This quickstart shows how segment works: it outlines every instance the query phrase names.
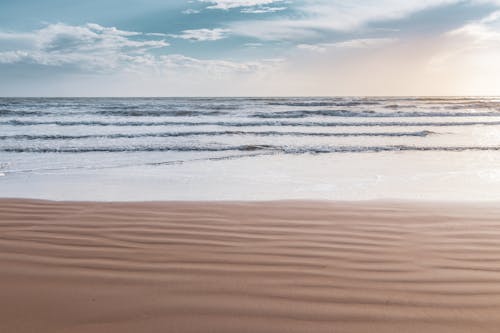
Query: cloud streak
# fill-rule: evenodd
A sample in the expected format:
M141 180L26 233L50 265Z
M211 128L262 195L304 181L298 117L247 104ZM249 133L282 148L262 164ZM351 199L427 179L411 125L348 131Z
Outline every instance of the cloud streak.
M297 47L298 49L316 52L323 53L330 49L336 48L345 49L362 49L382 47L388 45L388 44L397 42L397 39L391 38L366 38L364 39L356 39L346 40L341 42L331 43L307 44L298 44Z
M214 28L216 29L197 29L185 30L180 34L171 34L170 36L174 38L178 38L183 39L194 41L214 41L226 38L229 36L230 30L228 29Z
M213 9L219 9L226 10L235 8L248 7L252 7L266 5L271 5L271 4L283 2L285 0L198 0L201 2L208 3L212 4L206 8Z

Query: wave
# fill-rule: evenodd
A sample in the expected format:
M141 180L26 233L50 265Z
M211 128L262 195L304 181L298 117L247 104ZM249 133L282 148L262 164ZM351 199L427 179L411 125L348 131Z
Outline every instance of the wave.
M128 111L118 110L116 111L95 111L91 112L92 114L108 116L131 117L187 117L210 116L214 116L227 115L227 112L217 111L202 111L180 110L167 110L162 111L152 110L144 110Z
M294 110L292 111L264 112L250 113L246 115L251 118L272 119L290 119L316 117L337 117L386 118L402 118L441 117L445 118L460 117L500 117L500 112L496 111L484 112L444 112L406 111L384 112L378 112L371 110L356 111L352 110ZM141 109L125 110L121 109L117 110L103 110L69 111L67 110L59 112L34 110L18 110L0 109L0 117L27 117L46 116L91 115L117 117L192 117L215 116L222 116L226 115L239 117L240 115L231 113L226 111L206 110L201 111L195 110L147 110ZM386 106L386 108L396 108L396 106Z
M0 116L14 116L18 117L37 116L52 115L52 113L51 112L32 110L16 110L4 109L0 109Z
M60 167L45 167L25 169L5 169L0 171L0 177L9 174L11 174L41 172L67 171L70 170L94 170L113 169L133 167L144 166L163 166L183 164L195 162L212 161L216 161L233 160L252 157L259 157L274 154L273 152L252 152L231 154L222 156L214 156L190 159L170 160L166 161L146 162L120 163L92 165L75 165Z
M466 98L453 98L449 99L437 98L432 99L426 98L427 99L417 98L415 101L423 104L440 105L444 108L451 109L493 109L500 110L500 101L496 100L486 100Z
M42 147L4 147L0 148L0 152L13 153L94 153L104 152L109 153L134 152L210 152L243 151L247 152L258 151L264 151L277 153L294 154L311 154L334 153L359 153L382 152L403 152L414 151L418 152L437 151L455 152L472 151L500 151L500 146L409 146L405 145L375 146L316 146L298 147L249 144L250 145L228 146L137 146L115 147L60 147L56 148Z
M95 121L32 121L10 120L1 122L0 125L19 126L58 125L56 126L116 126L121 127L126 126L130 126L134 127L139 126L214 126L237 127L252 127L279 126L283 127L287 126L292 127L414 127L435 126L435 127L458 126L475 126L479 125L486 126L496 126L500 125L500 121L478 121L444 122L349 122L300 122L278 121L239 122L223 121L205 121L195 122L173 121L160 121L156 122L144 121L119 121L115 122Z
M296 99L268 101L267 105L276 106L305 107L346 107L371 106L380 105L388 109L415 107L418 105L438 105L445 109L489 109L500 110L500 101L486 98L466 97L413 97L403 98L397 97L377 98L379 97L354 99L338 97L340 98L333 98L314 100L315 99L305 101ZM396 103L406 103L410 102L412 105L404 104L398 104Z
M500 117L500 112L427 112L407 111L385 112L378 112L371 110L358 111L344 110L298 110L296 111L262 112L250 113L246 115L250 118L273 119L293 119L313 117L343 117L347 118L351 117L370 118L420 118L424 117L428 118L439 117L447 118L460 117ZM87 111L68 111L57 113L52 111L0 110L0 117L26 117L49 116L64 116L73 115L77 116L90 115L116 117L182 117L231 116L240 117L240 115L224 111L205 111L183 110L164 110L160 111L156 110L109 110Z
M407 118L430 117L500 117L500 112L414 112L404 112L400 111L396 112L377 112L369 110L365 111L335 110L305 110L301 111L288 111L269 113L262 112L251 115L249 117L270 119L277 118L277 119L284 118L303 118L319 116L326 117L352 117L375 118L402 118L409 117Z
M89 115L105 116L124 117L188 117L211 116L227 115L229 112L217 111L206 111L184 110L152 110L136 109L132 108L131 110L120 108L117 110L59 110L59 112L53 111L29 110L16 110L0 109L0 117L23 117L42 116L46 116Z
M0 136L0 140L67 140L90 139L114 139L143 138L166 137L178 137L201 136L223 136L227 135L254 136L301 136L324 137L409 137L424 137L437 133L430 131L425 131L407 132L362 132L340 133L316 132L291 132L269 131L250 132L238 131L219 131L179 132L143 133L133 133L127 134L123 133L102 135L26 135L6 135Z
M247 151L270 150L276 150L276 146L266 145L256 145L248 144L250 145L228 146L152 146L102 147L60 147L56 148L44 147L6 147L0 148L0 152L17 153L77 153L100 152L164 152L168 151L183 152L212 152L235 151Z
M349 101L335 100L333 101L288 101L270 102L266 103L271 106L282 106L305 107L320 107L324 106L337 107L350 107L355 106L374 105L378 105L381 103L375 100L353 101Z

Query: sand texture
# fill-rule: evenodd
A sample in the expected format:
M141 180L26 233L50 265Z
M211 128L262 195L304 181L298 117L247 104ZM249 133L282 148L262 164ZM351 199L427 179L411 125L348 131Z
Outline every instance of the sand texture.
M291 202L257 203L62 203L28 200L0 199L0 332L11 333L36 332L98 333L157 332L249 332L500 332L500 205L489 204L473 205L375 202L365 203Z

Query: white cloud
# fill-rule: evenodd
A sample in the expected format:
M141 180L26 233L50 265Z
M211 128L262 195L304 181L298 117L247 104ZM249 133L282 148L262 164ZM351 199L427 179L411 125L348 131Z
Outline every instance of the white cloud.
M105 70L116 68L129 56L140 56L153 49L166 47L170 44L164 40L146 39L142 33L119 30L113 27L105 27L92 23L81 26L73 26L60 23L48 25L41 29L28 33L0 33L0 45L3 45L0 54L0 62L7 63L24 62L52 66L70 65L86 69ZM10 42L5 45L4 41Z
M461 2L461 0L375 0L355 1L333 0L304 0L294 5L294 10L301 13L300 17L292 18L279 18L267 20L253 20L234 22L229 26L235 34L252 37L264 40L302 40L317 37L320 31L351 31L361 28L368 23L376 21L403 18L415 12L437 6ZM219 9L232 8L233 0L226 3L217 3Z
M191 9L185 9L187 10L183 10L182 13L188 15L201 13L200 12L199 10Z
M64 24L53 24L29 33L0 32L0 46L4 45L4 41L9 41L10 49L0 48L0 64L28 64L42 66L49 66L58 72L58 68L71 72L82 72L87 75L127 73L142 76L165 76L178 77L190 73L199 77L244 75L254 75L272 70L281 63L277 60L234 61L218 59L199 59L178 54L160 55L150 52L154 49L161 48L169 45L165 40L150 39L164 34L145 34L137 32L124 31L93 24L88 24L81 26L72 26ZM206 30L202 29L184 32L186 38L198 40L213 40L218 39L227 32L222 29Z
M397 39L389 38L368 38L364 39L355 39L334 43L305 44L298 44L296 48L303 50L321 53L323 53L330 49L336 48L339 49L356 49L373 48L382 47L397 41Z
M472 23L464 26L458 29L449 32L448 35L451 36L459 36L468 38L474 40L475 44L480 45L478 44L483 44L489 42L500 42L500 32L492 29L487 26L487 25L479 23Z
M213 4L207 8L214 9L219 9L226 10L235 8L246 7L252 7L257 6L268 5L280 2L283 2L283 0L200 0L198 1Z
M162 33L145 33L146 36L164 37L168 37L168 34Z
M331 44L332 46L340 48L365 48L380 47L397 41L397 39L389 38L366 38L364 39L356 39L335 43Z
M245 43L244 46L250 48L256 48L261 47L264 45L261 43Z
M282 11L287 9L287 7L271 7L263 6L261 7L245 8L241 10L241 13L254 14L272 13Z
M297 45L297 47L298 49L316 52L325 52L327 48L325 47L328 45L322 44L301 44Z
M185 30L180 34L174 34L170 35L171 37L184 39L188 40L199 41L213 41L223 39L229 35L230 31L231 30L227 29L215 28L217 29L201 29Z
M300 23L300 20L285 20L280 19L278 20L257 20L241 21L230 24L230 27L233 34L250 37L266 41L278 41L301 40L313 39L322 36L316 29L312 29Z
M3 51L5 52L0 52L0 63L7 64L16 63L21 61L29 57L29 53L21 51Z
M158 57L158 63L161 67L169 69L180 69L200 72L200 71L219 74L225 74L244 73L253 74L272 69L281 63L282 59L270 59L258 61L239 62L224 60L205 60L188 57L181 55L167 55Z
M451 63L457 63L459 58L463 62L467 62L468 65L481 66L485 66L491 69L500 66L496 65L500 52L500 31L494 27L500 22L500 17L499 12L496 12L477 22L469 23L457 29L448 32L440 36L440 41L441 49L433 55L429 62L430 66L435 69L440 70L447 67Z

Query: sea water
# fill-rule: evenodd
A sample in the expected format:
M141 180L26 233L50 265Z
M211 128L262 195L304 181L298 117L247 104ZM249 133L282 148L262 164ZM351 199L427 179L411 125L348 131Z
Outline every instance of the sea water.
M479 201L500 199L500 98L486 97L380 98L359 97L303 98L0 98L0 196L68 200L249 200L316 199L351 200L384 199L451 200Z

